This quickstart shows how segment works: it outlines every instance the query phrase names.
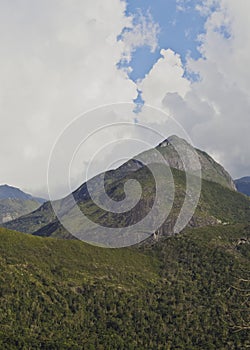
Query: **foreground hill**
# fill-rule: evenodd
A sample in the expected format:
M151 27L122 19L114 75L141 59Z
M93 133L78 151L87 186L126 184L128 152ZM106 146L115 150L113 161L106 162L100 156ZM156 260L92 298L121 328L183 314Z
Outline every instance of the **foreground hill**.
M33 211L38 208L41 204L45 202L45 200L41 198L31 196L31 195L26 193L15 187L7 185L0 185L0 223L4 223L12 220L29 213Z
M236 187L238 191L248 196L250 196L250 178L248 175L247 177L239 178L241 179L236 179L234 182Z
M249 224L231 225L186 230L183 234L166 238L152 247L148 246L118 249L105 249L91 246L76 240L70 241L36 237L6 230L0 228L0 268L1 272L0 291L0 349L8 349L119 349L123 350L168 349L212 349L245 349L249 347L249 288L250 252L249 248L250 232Z
M118 228L131 226L145 217L154 203L155 185L154 179L146 165L132 158L116 170L105 172L105 186L109 197L117 201L122 200L124 196L124 185L128 179L136 179L142 187L142 198L133 210L120 214L113 214L98 207L91 199L88 190L88 186L95 189L103 174L98 175L81 186L73 193L76 203L83 213L93 221L107 227L113 227ZM223 168L204 152L197 150L202 172L202 187L200 199L196 210L188 225L194 227L211 225L221 223L233 223L250 221L250 200L236 191L231 177ZM176 142L186 155L189 164L193 163L192 153L188 151L191 146L185 141L174 136L155 147L170 164L174 180L175 191L173 208L169 216L157 232L160 236L172 234L186 194L186 177L183 163L170 142ZM64 238L72 238L68 231L62 227L53 210L51 203L47 202L34 212L3 225L7 228L40 236L48 236ZM82 225L75 213L75 203L73 207L69 196L56 203L63 210L62 218L66 217L74 232L89 237L88 241L99 235L98 231ZM155 157L154 149L144 152L148 160ZM160 173L160 181L164 181L164 176ZM153 220L157 223L159 217L155 216ZM197 177L193 176L193 180L195 183Z

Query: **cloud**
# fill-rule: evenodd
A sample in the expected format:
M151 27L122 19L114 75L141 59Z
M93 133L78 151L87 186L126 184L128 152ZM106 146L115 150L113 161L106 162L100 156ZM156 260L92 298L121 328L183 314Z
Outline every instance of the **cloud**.
M192 0L176 0L176 10L181 12L185 12L189 10L191 8L191 4L190 4Z
M151 52L153 52L157 49L158 45L158 37L160 30L158 23L155 23L149 11L144 15L141 11L137 11L139 12L131 17L132 21L132 25L128 27L124 28L122 35L121 34L120 39L125 46L122 59L121 61L129 63L131 60L133 52L138 48L146 46L150 48Z
M155 106L162 106L162 101L167 91L173 93L177 93L181 96L185 95L189 89L190 83L183 77L184 71L181 60L179 55L175 53L170 49L166 50L162 49L161 52L161 57L155 64L150 71L146 76L139 84L139 88L142 92L142 97L146 102L148 104Z
M0 5L0 29L2 34L0 40L0 95L1 135L0 139L1 155L0 181L15 185L41 195L45 195L46 189L46 178L47 164L50 150L57 136L68 123L77 115L91 108L104 104L123 101L132 101L137 95L136 86L127 76L125 72L117 69L117 63L127 49L129 40L117 42L117 36L122 32L123 28L132 26L131 19L125 15L126 2L115 0L111 0L105 3L101 0L74 0L70 2L57 0L53 1L47 0L40 2L25 0L21 2L12 2L3 0Z
M144 15L139 13L136 18L125 16L126 2L117 0L111 0L105 3L100 0L72 1L46 0L39 2L28 0L13 2L3 0L0 4L0 29L3 34L0 39L0 72L1 158L0 181L15 185L40 195L46 195L46 176L48 160L51 148L59 134L75 116L99 105L123 101L131 101L137 97L137 88L142 89L142 97L147 104L162 108L184 126L196 145L215 155L235 177L250 173L249 149L250 81L250 72L248 68L250 56L250 33L248 21L250 3L243 0L213 0L199 1L197 8L201 15L207 17L203 35L199 37L201 57L197 60L187 59L187 64L184 68L179 55L170 49L161 49L161 57L142 81L138 82L138 86L128 78L125 69L118 69L116 64L123 59L129 64L132 55L136 48L147 45L153 52L158 46L159 27L148 13ZM147 112L144 120L159 130L170 130L164 114L159 113L159 118L153 117L153 113ZM102 144L103 140L97 138L95 142L98 149ZM199 80L189 81L189 77L199 76ZM107 133L107 138L115 139L115 135ZM60 180L60 172L58 168L58 183ZM179 5L184 5L184 1L179 1ZM86 159L89 152L84 152ZM188 7L193 2L188 1ZM90 143L88 149L92 150Z
M168 54L158 62L141 84L142 94L146 103L153 103L163 108L172 115L185 127L195 144L209 152L229 170L234 177L250 174L249 146L250 114L250 70L248 69L250 57L250 40L249 19L250 3L243 0L238 1L230 0L220 1L202 1L198 9L202 14L208 16L206 21L203 35L199 37L200 42L199 47L202 56L196 60L188 58L186 67L177 59L178 55L172 52L172 56L178 61L177 67L169 64ZM187 78L188 74L183 77L184 68L193 76L199 77L190 84Z

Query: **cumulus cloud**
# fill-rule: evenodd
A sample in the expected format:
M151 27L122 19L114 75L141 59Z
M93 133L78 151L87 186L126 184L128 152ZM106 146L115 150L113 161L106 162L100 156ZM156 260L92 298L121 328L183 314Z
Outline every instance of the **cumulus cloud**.
M140 83L138 84L139 88L142 92L142 97L147 103L156 106L161 106L161 103L167 91L172 93L177 92L180 96L184 96L189 89L189 82L183 77L184 71L181 60L179 55L175 53L170 49L166 50L162 49L161 52L161 57L155 64L150 71Z
M183 66L179 60L178 66L170 67L166 56L156 65L141 84L145 101L162 107L182 124L188 132L196 145L208 151L229 170L234 177L250 174L249 147L250 113L250 72L248 68L250 57L250 40L249 19L250 3L243 0L236 1L232 0L212 1L200 1L198 9L203 15L207 15L204 34L199 39L201 56L197 61L188 57L186 69L191 75L198 77L190 86L187 78L183 77ZM149 80L153 82L158 80L158 84L154 85L155 90L150 93ZM166 72L166 66L170 68Z
M130 63L133 53L137 48L146 46L150 48L151 52L154 52L158 46L158 35L160 31L160 28L158 24L159 23L155 23L149 11L144 15L141 11L137 11L139 12L132 17L131 16L132 22L132 26L124 28L123 32L120 38L124 45L125 45L123 55L121 61Z
M46 195L46 176L48 159L51 148L60 133L75 116L100 105L124 101L131 101L137 97L137 87L142 91L142 97L147 104L162 108L183 125L196 145L206 150L216 157L235 177L250 173L249 149L250 105L250 71L248 67L250 55L250 35L248 15L250 10L250 3L243 0L200 0L196 9L207 18L203 35L199 37L201 58L194 60L189 57L185 68L179 55L170 49L161 51L161 57L142 81L136 84L129 79L125 70L117 68L117 63L124 59L129 64L132 55L136 48L147 45L153 51L157 48L159 27L148 13L134 18L125 16L126 2L115 0L105 2L101 0L74 0L70 2L55 0L11 2L4 0L0 4L0 29L3 34L0 39L0 97L1 135L0 139L1 157L0 182L15 185L40 195ZM150 111L145 116L145 121L161 130L172 133L174 128L169 129L169 122L163 113L156 119ZM188 76L196 76L200 78L191 82ZM98 148L103 140L95 138ZM184 8L185 2L180 0L178 4ZM85 159L90 153L85 150ZM188 7L193 2L187 1ZM127 113L132 121L133 116ZM58 182L61 175L58 171ZM116 139L113 133L111 139Z
M57 136L67 124L77 115L91 108L104 104L123 101L132 101L137 95L136 86L127 76L125 72L117 69L117 64L126 50L129 42L117 41L117 37L125 27L130 28L133 20L125 15L125 2L117 0L111 0L107 2L100 0L72 1L46 0L39 2L29 0L14 2L5 0L0 2L0 29L2 34L0 40L0 95L1 135L0 139L1 157L0 182L16 185L40 195L45 195L46 189L46 178L47 164L50 150Z

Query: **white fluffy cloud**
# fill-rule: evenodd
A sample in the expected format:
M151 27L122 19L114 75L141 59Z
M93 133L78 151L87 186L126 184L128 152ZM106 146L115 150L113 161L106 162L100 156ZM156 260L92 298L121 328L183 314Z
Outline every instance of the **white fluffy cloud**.
M158 26L148 14L134 19L125 15L125 1L111 0L107 2L100 0L73 1L47 0L37 2L26 0L15 2L4 0L0 2L0 29L2 34L0 40L0 101L1 135L0 139L1 157L0 182L15 185L38 194L44 195L46 191L46 176L49 153L56 138L62 130L76 115L99 105L123 101L132 101L136 96L138 86L142 91L142 96L146 103L163 108L185 127L195 144L216 156L235 177L250 173L249 149L250 109L250 71L248 67L250 59L250 32L248 16L250 9L250 2L243 0L200 0L197 10L207 17L204 35L200 37L200 49L202 56L199 60L188 59L186 70L199 75L200 79L192 83L184 76L184 67L178 54L169 49L161 51L162 56L142 81L137 85L129 80L125 71L117 68L117 63L124 59L129 63L132 54L136 47L147 45L154 51L157 46ZM149 124L158 124L158 128L168 130L167 122L163 117L156 121L149 112L146 118ZM185 1L178 2L184 8ZM116 39L122 33L121 40Z
M1 133L0 141L1 157L0 182L16 185L39 194L45 194L47 165L50 149L59 133L72 118L92 107L113 102L130 101L136 97L136 86L122 70L118 70L116 66L128 45L121 41L117 42L117 36L122 32L123 28L132 26L132 19L125 16L125 2L117 0L110 0L106 2L99 0L74 1L48 0L37 2L30 0L15 2L2 0L0 4L0 30L2 34L0 40L0 99Z
M134 26L125 28L121 36L122 42L124 43L125 47L123 54L122 60L129 63L132 57L132 53L139 47L147 46L151 49L151 53L155 51L158 45L158 36L160 29L158 23L155 23L149 11L144 16L139 10L138 14L134 14L132 21Z
M161 57L156 63L151 70L146 76L139 84L139 87L142 92L142 98L149 104L156 106L160 105L167 91L172 93L176 92L183 97L189 89L190 84L184 77L183 79L184 71L181 61L180 56L169 49L167 50L161 49Z
M198 9L203 14L208 15L205 27L205 33L200 38L200 50L202 57L197 60L188 59L187 68L190 72L198 75L199 79L190 85L186 79L182 77L183 69L181 62L167 71L165 67L169 67L168 56L163 57L162 61L157 63L141 85L146 103L152 103L165 108L167 112L174 116L186 129L196 145L208 151L224 164L234 177L250 174L249 148L250 112L250 71L248 67L250 59L250 34L249 19L250 3L243 0L236 1L232 0L210 1L202 1ZM150 89L150 82L153 83L154 88ZM210 10L216 6L216 10Z

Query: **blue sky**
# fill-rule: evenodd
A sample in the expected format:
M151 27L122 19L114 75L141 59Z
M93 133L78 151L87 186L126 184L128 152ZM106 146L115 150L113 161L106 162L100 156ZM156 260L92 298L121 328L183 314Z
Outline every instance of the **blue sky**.
M0 37L0 94L1 136L0 140L1 156L0 182L16 186L39 196L47 195L47 169L50 152L61 131L77 116L99 106L135 100L139 90L146 105L154 106L173 116L185 129L197 147L206 151L222 164L235 178L250 174L249 150L250 110L250 28L249 23L250 1L242 0L115 0L58 1L44 0L34 4L34 0L16 1L1 0L0 5L0 27L4 35ZM162 129L167 128L167 121L150 115L144 121ZM103 141L100 137L91 147L103 147ZM61 169L58 167L56 183L60 183ZM128 69L118 70L119 62ZM16 143L10 142L9 130ZM93 156L86 151L86 161ZM139 112L135 117L140 123L141 117ZM202 44L202 58L198 50ZM187 66L193 75L187 75ZM197 38L203 33L201 43ZM130 18L135 18L132 26Z
M181 55L180 56L184 64L188 54L192 57L196 59L201 55L197 49L199 43L197 42L198 35L204 33L204 26L206 18L199 13L195 8L197 1L185 1L185 9L181 10L178 6L177 0L127 0L127 7L126 14L128 15L136 16L140 10L145 16L149 12L153 18L154 22L158 23L160 30L158 36L158 46L155 52L151 52L150 48L146 46L140 47L136 49L132 56L132 59L129 65L133 69L129 77L134 81L141 79L148 73L154 64L160 57L160 50L169 48Z

